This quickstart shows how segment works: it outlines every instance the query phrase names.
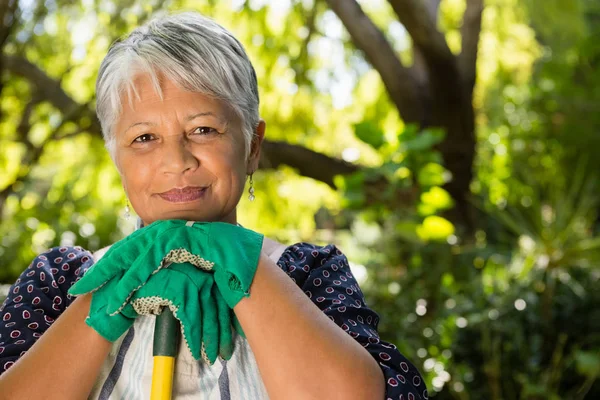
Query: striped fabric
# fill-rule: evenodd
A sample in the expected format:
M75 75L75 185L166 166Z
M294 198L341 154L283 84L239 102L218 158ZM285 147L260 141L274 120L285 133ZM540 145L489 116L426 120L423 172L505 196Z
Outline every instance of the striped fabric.
M186 346L181 344L176 361L173 394L173 400L190 400L194 399L219 400L239 399L248 400L269 399L261 378L255 358L248 342L234 331L234 354L228 362L219 358L211 367L202 360L195 360ZM152 350L154 328L156 316L139 316L131 329L112 345L111 350L102 367L89 399L107 400L111 399L119 400L146 399L150 398L153 364ZM107 252L108 248L96 252L93 256L96 262Z
M235 350L232 358L227 361L219 359L211 367L203 362L194 360L186 346L181 345L176 362L174 382L173 398L178 400L205 399L209 400L250 399L269 399L259 372L254 356L247 341L235 333ZM98 378L89 398L102 400L113 399L127 400L136 399L149 399L153 365L152 346L155 316L142 316L137 318L132 328L113 344L111 351L104 363Z

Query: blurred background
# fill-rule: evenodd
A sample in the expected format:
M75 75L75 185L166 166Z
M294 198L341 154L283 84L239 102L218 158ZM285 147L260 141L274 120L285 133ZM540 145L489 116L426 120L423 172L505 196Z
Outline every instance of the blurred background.
M432 396L441 399L600 399L600 214L600 134L600 2L593 0L241 0L230 1L138 0L0 0L0 283L4 283L2 295L37 254L57 245L78 245L93 251L119 240L133 230L135 217L124 219L125 197L117 172L105 150L94 110L94 85L98 67L112 42L154 16L177 10L198 10L231 30L243 42L258 73L262 116L268 123L260 173L255 174L256 201L241 200L240 223L284 242L336 243L347 255L371 307L381 314L380 336L394 343L424 373Z

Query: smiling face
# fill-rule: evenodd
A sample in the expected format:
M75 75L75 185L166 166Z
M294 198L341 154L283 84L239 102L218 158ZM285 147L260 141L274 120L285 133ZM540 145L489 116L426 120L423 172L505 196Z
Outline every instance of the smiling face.
M123 109L115 127L116 143L114 157L126 193L136 212L147 225L157 220L180 219L199 221L219 221L236 223L236 207L243 192L246 176L256 170L265 126L264 121L260 122L247 160L241 121L225 103L198 93L189 92L181 89L170 80L161 81L162 99L156 92L148 76L142 75L134 81L140 99L134 96L131 102L125 97L122 102Z

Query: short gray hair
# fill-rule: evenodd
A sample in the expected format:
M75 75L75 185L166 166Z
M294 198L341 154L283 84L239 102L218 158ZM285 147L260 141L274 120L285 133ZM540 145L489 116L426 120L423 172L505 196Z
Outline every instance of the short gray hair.
M246 156L248 156L252 139L259 122L259 100L256 73L241 43L227 30L212 20L197 13L187 12L157 18L134 30L125 38L113 44L101 64L96 84L96 111L101 124L105 145L114 160L115 140L114 128L122 110L122 96L126 91L131 102L132 94L139 96L134 85L134 77L141 73L148 73L158 94L162 96L159 80L159 74L172 81L185 90L201 93L223 101L229 105L240 119L245 142Z

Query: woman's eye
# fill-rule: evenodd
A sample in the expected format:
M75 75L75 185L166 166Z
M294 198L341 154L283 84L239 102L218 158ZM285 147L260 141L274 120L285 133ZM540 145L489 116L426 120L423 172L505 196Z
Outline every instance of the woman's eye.
M134 142L140 143L144 143L152 140L152 135L150 134L143 134L134 139Z
M197 133L201 135L208 135L218 133L216 129L209 127L204 126L200 127L197 127L194 131L193 133Z

